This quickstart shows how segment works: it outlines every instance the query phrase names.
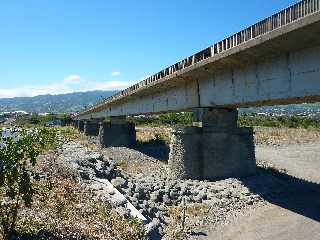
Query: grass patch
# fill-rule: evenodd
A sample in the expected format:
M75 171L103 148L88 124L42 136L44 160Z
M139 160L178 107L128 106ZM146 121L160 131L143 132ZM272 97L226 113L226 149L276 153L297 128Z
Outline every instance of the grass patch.
M238 119L238 122L239 126L255 127L256 126L266 127L287 128L313 129L320 129L320 120L316 118L303 116L261 116L253 114L249 114L251 115L240 115Z
M154 132L148 131L141 131L137 132L137 144L138 146L151 145L169 145L170 143L170 136L169 134L165 132L161 132L153 131Z

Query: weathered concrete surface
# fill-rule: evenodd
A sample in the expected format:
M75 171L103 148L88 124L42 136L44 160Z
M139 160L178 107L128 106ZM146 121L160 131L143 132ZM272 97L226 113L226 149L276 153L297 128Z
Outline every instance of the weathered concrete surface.
M203 168L202 175L204 179L211 179L233 177L243 177L255 174L256 168L256 164L254 151L253 134L253 130L250 128L237 128L229 130L225 130L212 128L210 129L204 129L202 135L202 142L203 160L202 165Z
M237 127L237 110L203 108L194 110L194 118L197 122L194 124L202 127L190 127L174 130L172 136L169 159L169 166L172 178L185 179L216 179L230 177L242 177L255 174L256 167L253 137L253 130L250 128L241 128Z
M72 120L72 126L76 128L78 127L78 120Z
M99 140L102 147L108 147L112 146L116 147L121 146L125 146L127 147L135 145L136 141L136 134L135 127L134 123L128 122L119 122L113 119L109 122L105 122L101 123L99 131Z
M170 147L169 160L168 162L170 171L170 177L177 179L202 179L202 153L201 149L202 149L201 143L202 139L201 132L202 134L202 129L198 127L184 127L186 128L174 129L172 135Z
M100 123L96 121L85 121L84 127L84 131L85 135L90 136L98 136L99 134Z
M79 120L78 123L78 130L82 132L84 131L84 121L83 120Z
M77 118L86 119L98 117L118 116L188 110L197 107L227 107L231 108L253 106L295 103L320 100L320 23L319 0L303 1L303 4L316 4L308 14L300 13L300 5L286 9L284 13L292 17L285 19L287 23L275 29L271 27L269 31L259 35L254 34L245 41L240 40L241 44L232 44L237 38L228 39L219 46L219 51L214 50L204 59L170 73L170 71L159 78L151 81L143 81L91 108L79 114ZM275 25L283 17L282 13L271 17L272 22L267 21L262 23L265 28Z

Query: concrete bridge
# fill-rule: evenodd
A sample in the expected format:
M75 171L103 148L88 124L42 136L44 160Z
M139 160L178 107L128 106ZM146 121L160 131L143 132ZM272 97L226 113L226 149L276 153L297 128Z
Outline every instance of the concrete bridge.
M126 116L134 115L181 111L193 111L194 125L173 131L169 161L172 176L178 178L198 178L211 179L227 177L236 177L254 174L255 170L255 161L252 128L238 128L237 123L237 108L244 107L320 101L320 0L304 0L277 13L169 67L110 97L78 114L75 119L79 123L79 128L88 134L99 135L101 143L105 146L129 146L135 143L135 132L133 124L126 122ZM97 125L108 117L110 121Z

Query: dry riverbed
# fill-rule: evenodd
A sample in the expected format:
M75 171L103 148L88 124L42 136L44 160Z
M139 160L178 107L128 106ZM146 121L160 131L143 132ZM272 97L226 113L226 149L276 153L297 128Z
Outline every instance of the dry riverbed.
M291 200L292 196L305 195L312 199L311 194L320 190L313 169L319 169L320 163L317 159L320 153L319 131L306 130L259 128L255 129L255 138L257 154L258 171L256 176L240 179L229 179L212 182L192 180L178 181L170 178L166 161L169 150L167 144L170 137L170 129L154 128L138 129L138 146L134 149L122 148L99 148L96 138L88 138L81 134L69 140L63 140L58 151L48 153L39 160L38 169L41 173L41 180L38 184L39 193L32 208L23 210L19 226L22 232L32 224L33 228L28 239L144 239L143 235L150 239L258 239L260 225L274 230L272 238L265 234L263 239L278 239L276 233L290 227L289 221L295 219L286 210L313 220L312 225L307 225L299 219L295 221L296 225L306 226L313 231L318 231L320 214L316 209L307 209ZM299 152L307 150L302 146L312 147L311 154L305 171L294 171L303 167L302 156L289 158L284 153L295 149ZM133 218L132 213L128 206L130 202L146 219L143 224ZM102 182L106 180L110 181L127 200L121 199ZM276 218L282 228L272 227L272 221L264 221L264 212L268 219ZM281 221L276 215L281 212L288 217ZM241 235L241 231L258 233L251 235Z
M300 176L290 175L295 167L295 163L285 165L277 164L276 158L268 158L266 153L262 159L260 154L265 149L271 149L275 156L278 149L282 147L294 146L304 144L306 145L319 142L320 131L294 129L255 128L255 140L257 151L258 175L242 179L228 179L214 182L200 181L177 181L170 178L165 160L168 151L163 144L143 144L135 149L121 148L114 148L100 149L95 146L90 148L102 155L105 159L116 164L118 173L112 181L134 206L155 225L153 238L180 239L192 238L197 239L205 238L214 229L237 221L237 219L245 216L272 203L277 203L291 195L297 194L297 191L313 189L317 189L318 185L311 181L315 179L294 178ZM153 128L138 129L138 139L144 143L149 141L153 143L160 138L160 142L164 143L168 141L170 129ZM309 169L315 168L320 164L310 166ZM316 164L316 158L312 163ZM94 142L91 138L90 143ZM316 152L315 157L319 156Z

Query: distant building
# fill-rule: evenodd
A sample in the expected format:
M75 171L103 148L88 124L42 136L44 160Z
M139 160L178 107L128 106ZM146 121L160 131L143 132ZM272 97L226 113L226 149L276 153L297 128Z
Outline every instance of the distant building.
M43 113L40 113L37 115L42 116L47 116L51 114L52 113L48 113L47 112Z

